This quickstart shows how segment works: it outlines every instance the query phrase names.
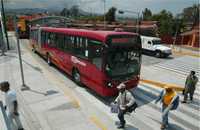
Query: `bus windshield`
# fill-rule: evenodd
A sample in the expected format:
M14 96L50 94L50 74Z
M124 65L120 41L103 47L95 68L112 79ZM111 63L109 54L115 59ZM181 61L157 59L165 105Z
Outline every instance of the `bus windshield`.
M117 78L122 76L125 77L134 75L138 75L140 71L140 54L138 50L135 50L130 48L124 49L126 48L113 48L108 51L107 59L106 70L106 71L109 77L110 76L112 78Z

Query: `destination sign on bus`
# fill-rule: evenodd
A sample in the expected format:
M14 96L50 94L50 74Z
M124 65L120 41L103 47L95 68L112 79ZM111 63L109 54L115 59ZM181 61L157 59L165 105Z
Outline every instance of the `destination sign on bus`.
M134 38L113 38L112 41L112 43L131 43L136 42L136 39Z
M135 46L133 45L137 44L137 37L122 37L120 38L111 38L110 42L112 45L113 46Z

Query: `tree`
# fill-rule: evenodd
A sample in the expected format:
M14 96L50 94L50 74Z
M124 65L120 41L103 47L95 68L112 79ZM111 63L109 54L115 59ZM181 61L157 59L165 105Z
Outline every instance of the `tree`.
M143 16L143 20L151 20L152 14L151 10L147 8L144 8L146 9L142 12Z
M172 13L168 11L164 10L161 11L161 12L152 16L152 20L158 21L159 23L159 29L158 29L160 34L163 35L161 34L166 34L173 35L174 32L173 27L174 22Z
M200 5L200 4L196 5L198 4L195 4L191 7L184 8L183 13L182 13L184 21L187 22L193 22L191 23L195 24L199 23L199 13L200 9L199 11Z
M108 11L105 16L106 17L106 21L111 22L115 22L116 18L115 20L115 14L117 9L115 7L111 7Z
M72 16L77 17L79 14L79 6L77 5L75 5L71 7L70 12Z
M70 11L66 8L65 8L61 11L60 15L63 16L69 16L70 15Z

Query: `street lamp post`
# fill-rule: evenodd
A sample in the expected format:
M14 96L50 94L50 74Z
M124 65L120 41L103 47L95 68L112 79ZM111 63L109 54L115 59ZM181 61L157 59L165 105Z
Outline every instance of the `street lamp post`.
M137 22L136 33L139 33L139 18L140 14L141 13L132 11L126 10L119 10L118 13L123 14L124 14L124 12L130 13L137 14L137 21L136 24Z
M104 4L104 29L106 29L106 10L105 12L106 8L106 0L103 0Z
M5 34L4 27L3 28L4 24L3 26L1 11L0 13L0 43L1 55L0 56L6 56L5 53L5 38L4 40L5 36L4 38Z
M180 28L180 24L179 26L180 22L180 18L179 20L180 15L176 20L176 30L174 39L173 43L173 47L171 48L175 49L175 45L177 41L178 32ZM179 49L179 51L180 51L180 50Z
M6 23L5 12L4 8L4 4L3 0L1 0L1 5L2 15L3 17L2 18L3 20L4 30L6 38L7 45L7 49L10 50L9 42L8 37Z
M18 31L16 16L14 18L15 34L17 39L17 46L19 59L20 67L22 81L22 85L21 90L24 91L22 90L27 90L30 88L26 86L24 78L23 65L22 63L21 52L19 40L19 34L18 33L19 29Z
M106 8L106 0L104 0L104 29L106 29L106 10L105 12Z

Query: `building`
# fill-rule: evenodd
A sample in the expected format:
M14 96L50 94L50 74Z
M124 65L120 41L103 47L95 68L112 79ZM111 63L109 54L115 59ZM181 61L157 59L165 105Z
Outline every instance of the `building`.
M200 45L199 38L199 31L200 27L199 29L200 23L196 24L198 25L193 26L192 30L184 32L180 35L181 37L181 44L184 45L190 46L193 47L199 47L200 46L199 43Z

